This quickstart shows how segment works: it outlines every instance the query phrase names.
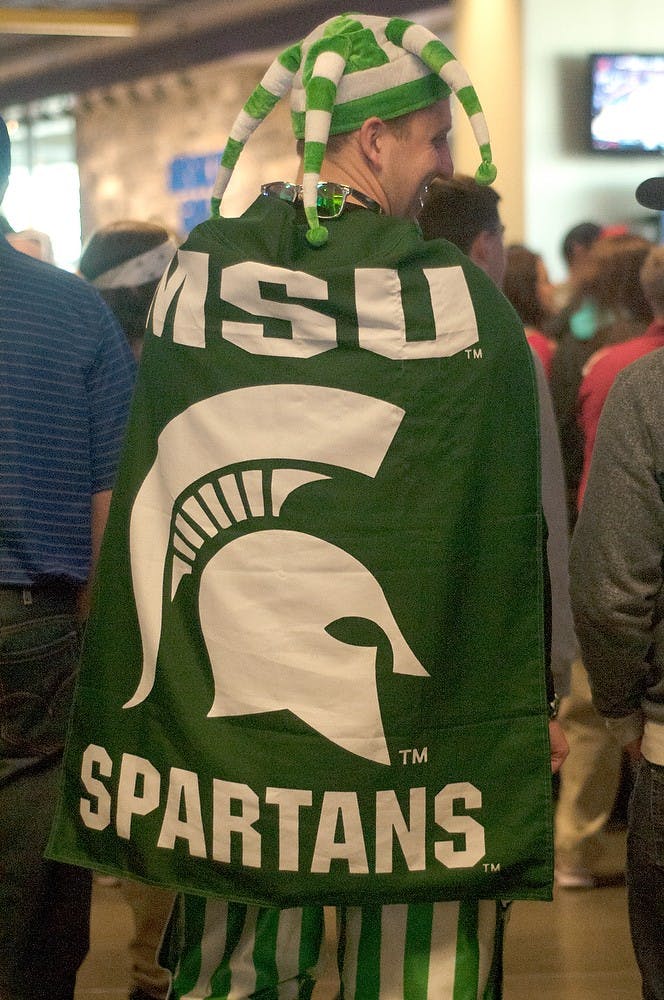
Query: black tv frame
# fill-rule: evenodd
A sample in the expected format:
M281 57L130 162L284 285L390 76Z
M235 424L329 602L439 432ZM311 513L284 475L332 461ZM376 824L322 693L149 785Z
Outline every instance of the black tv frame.
M587 78L588 84L587 103L587 127L586 134L588 151L601 157L664 157L664 138L661 148L650 149L637 145L600 147L596 145L592 135L592 122L595 115L594 96L594 88L595 68L597 61L602 58L618 58L622 57L649 58L661 58L664 64L664 50L656 51L626 50L628 51L601 51L589 53L587 59ZM654 112L662 115L662 111Z

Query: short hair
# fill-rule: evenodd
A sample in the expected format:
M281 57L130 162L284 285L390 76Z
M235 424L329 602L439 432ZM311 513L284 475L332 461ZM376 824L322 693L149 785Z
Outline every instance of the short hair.
M478 184L471 176L458 175L450 179L437 178L430 187L418 220L425 239L445 238L468 255L475 238L483 231L497 232L501 224L497 206L501 196L492 188Z
M574 246L582 246L588 249L594 244L601 234L602 230L600 226L591 222L583 222L576 225L569 230L562 241L561 248L562 255L568 265L572 262Z
M3 185L9 177L11 169L11 150L9 134L4 119L0 116L0 185Z
M123 220L106 225L95 232L86 244L79 262L79 273L91 283L108 271L142 254L159 246L169 239L169 233L163 226L143 221ZM111 288L100 288L99 293L116 316L129 341L141 339L145 332L145 324L151 301L159 281L155 279L135 287Z
M639 276L644 295L652 307L653 313L657 316L664 316L664 246L659 245L650 250L641 268Z
M408 136L413 116L416 112L410 112L393 118L382 120L385 127L398 139L402 139ZM326 147L326 157L330 158L343 155L344 149L351 141L355 131L330 135ZM296 156L304 158L305 140L301 138L296 140Z

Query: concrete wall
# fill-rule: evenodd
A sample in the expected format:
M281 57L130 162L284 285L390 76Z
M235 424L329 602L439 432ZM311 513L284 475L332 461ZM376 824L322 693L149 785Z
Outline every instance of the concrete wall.
M83 95L77 108L77 139L82 198L82 226L84 241L98 226L120 219L139 219L160 222L183 237L187 202L208 202L218 157L236 115L262 75L270 57L258 55L204 66L186 73L146 78L133 85L121 85ZM253 200L262 181L294 178L296 161L287 105L282 102L258 129L244 152L224 205L227 214L238 214ZM209 156L204 178L191 171L191 184L172 191L171 165L176 158L192 158Z

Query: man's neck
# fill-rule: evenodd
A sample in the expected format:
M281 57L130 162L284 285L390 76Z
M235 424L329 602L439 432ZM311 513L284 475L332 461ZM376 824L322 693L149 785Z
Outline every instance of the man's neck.
M320 173L321 180L345 185L358 191L379 205L384 214L389 214L389 206L386 196L375 175L356 153L351 144L344 146L343 154L338 158L327 157L323 162ZM298 175L298 183L302 180L302 164L300 164ZM360 202L350 196L348 201Z

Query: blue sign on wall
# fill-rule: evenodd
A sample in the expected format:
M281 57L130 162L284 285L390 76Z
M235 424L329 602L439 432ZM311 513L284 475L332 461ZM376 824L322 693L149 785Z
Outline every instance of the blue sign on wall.
M197 225L210 219L210 198L206 199L192 199L182 202L180 208L180 225L183 232L188 233Z
M169 191L178 196L180 227L182 235L187 235L196 225L210 218L210 198L213 185L217 174L219 163L223 150L216 152L191 156L183 155L173 158L168 167L167 187Z
M180 192L198 188L211 188L215 180L222 151L206 154L191 156L179 156L173 159L169 165L168 188L171 192Z

